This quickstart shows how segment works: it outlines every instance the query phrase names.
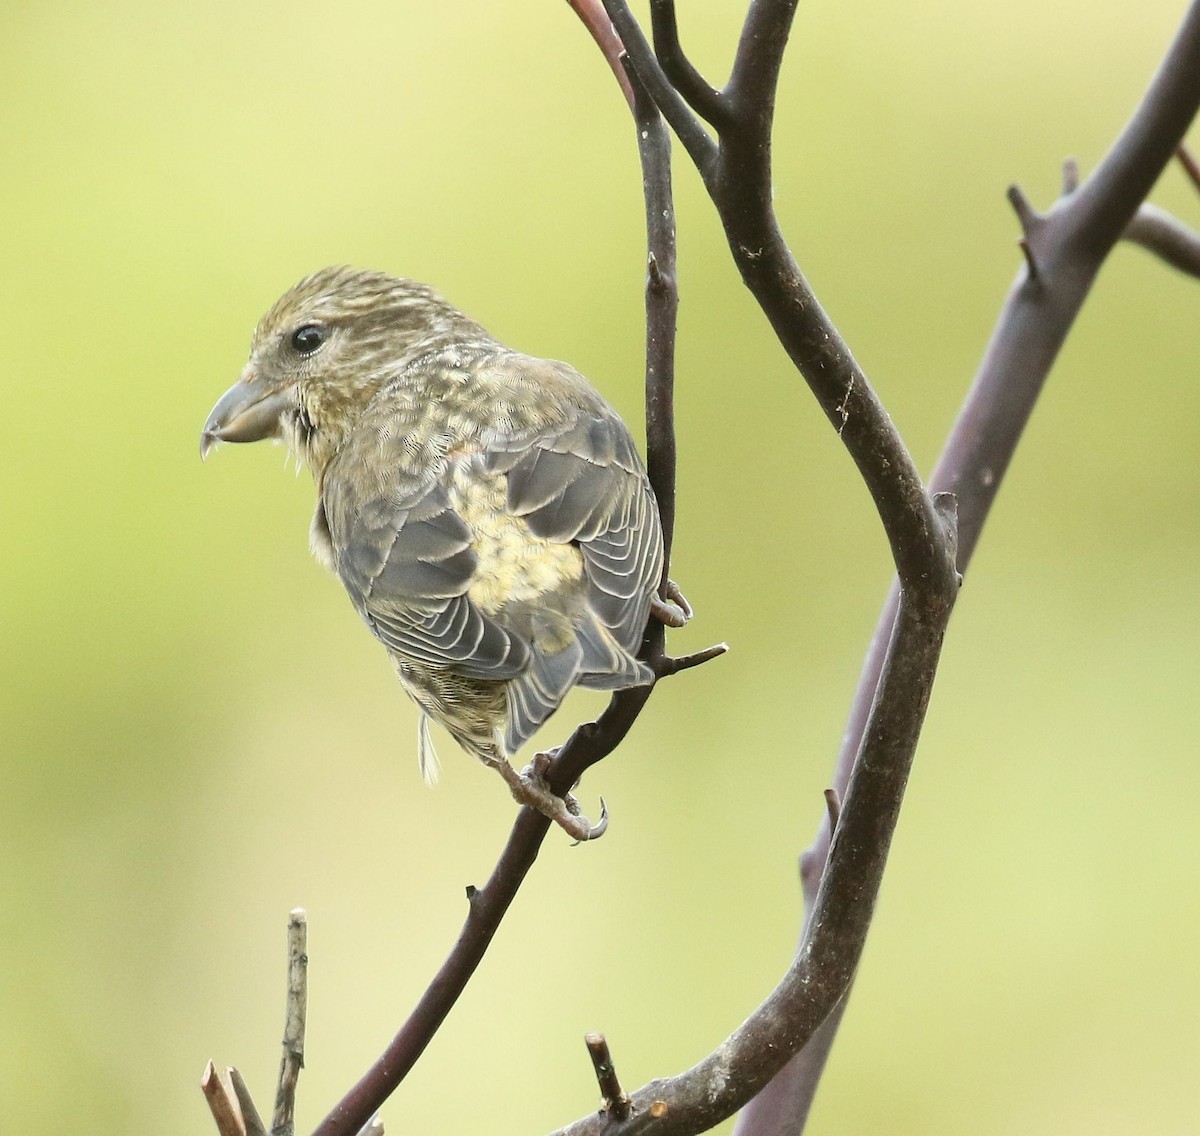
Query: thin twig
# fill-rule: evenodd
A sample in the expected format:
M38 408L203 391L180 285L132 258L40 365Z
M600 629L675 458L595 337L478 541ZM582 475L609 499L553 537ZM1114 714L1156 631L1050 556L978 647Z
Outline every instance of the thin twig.
M586 27L608 63L626 99L631 111L635 111L633 90L620 59L623 49L620 39L616 34L600 0L568 0L569 4Z
M201 1086L220 1136L247 1136L237 1101L225 1080L219 1076L211 1059L207 1065L202 1076Z
M828 824L830 824L831 829L836 830L842 806L839 791L831 786L824 791L824 798L826 803Z
M254 1102L246 1082L237 1068L231 1066L228 1070L228 1076L240 1108L246 1136L268 1136L268 1132Z
M285 1022L281 1060L272 1126L271 1136L293 1136L295 1128L294 1122L296 1089L300 1072L304 1065L304 1051L307 1005L307 923L305 910L297 907L290 912L287 932L288 954L288 971Z
M620 0L604 0L604 6L633 65L654 102L705 179L718 159L717 145L682 96L676 91L658 65L651 47L625 3ZM654 60L654 66L646 66L645 60Z
M728 109L722 94L709 84L687 56L679 40L676 11L674 0L650 0L651 24L654 48L665 75L696 113L713 125L720 127L729 121Z
M630 1100L621 1087L606 1039L601 1033L590 1033L585 1036L585 1042L590 1055L603 1101L602 1107L615 1121L626 1120L630 1113Z

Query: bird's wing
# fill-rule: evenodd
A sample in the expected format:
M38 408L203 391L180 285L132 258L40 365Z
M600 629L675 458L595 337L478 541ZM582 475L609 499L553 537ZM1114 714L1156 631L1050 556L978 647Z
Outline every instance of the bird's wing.
M326 478L322 498L331 535L337 571L357 609L383 644L410 660L448 668L466 677L499 681L515 678L528 664L528 646L480 609L467 595L478 561L471 547L471 530L451 505L448 489L432 479L404 480L377 495L364 495L349 478Z
M633 657L645 627L651 595L661 572L662 544L656 505L630 435L615 413L593 395L567 422L538 413L522 421L516 408L503 429L490 429L478 445L465 446L427 469L408 461L412 475L402 475L404 434L365 431L345 445L325 477L322 492L338 572L359 611L377 637L399 655L473 679L508 682L509 721L505 742L511 753L554 711L573 684L613 690L650 681L652 673Z
M662 541L656 504L630 434L612 412L585 416L529 439L498 440L490 449L485 462L488 471L507 474L507 508L514 516L523 518L534 535L548 541L575 545L582 555L590 608L625 651L635 651L644 632L650 593L657 584L662 565Z
M662 569L662 543L657 508L645 474L626 427L611 412L582 417L530 440L515 439L495 444L486 456L487 469L507 476L506 502L509 513L523 520L536 538L577 548L582 560L582 589L571 614L574 632L569 643L557 652L534 648L527 670L509 688L510 717L506 740L511 751L517 749L556 708L572 684L601 689L618 689L651 681L651 672L633 657L645 629L650 599Z

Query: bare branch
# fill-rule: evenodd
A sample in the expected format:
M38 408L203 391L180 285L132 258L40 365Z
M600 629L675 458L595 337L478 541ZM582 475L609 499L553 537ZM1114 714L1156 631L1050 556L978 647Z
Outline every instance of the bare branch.
M245 1081L238 1069L231 1066L228 1071L230 1081L240 1108L247 1136L268 1136L268 1132L255 1104Z
M916 467L885 409L795 262L779 228L771 200L770 128L778 73L794 7L793 0L757 1L751 5L742 34L732 80L725 92L738 106L733 123L720 131L720 150L714 155L702 151L700 158L688 147L721 218L735 263L789 356L805 378L864 478L885 528L901 580L917 589L942 590L949 577L944 555L945 538ZM685 121L695 121L674 90L660 96L668 80L622 0L604 0L629 54L631 63L674 129L681 112Z
M307 923L305 910L297 907L290 912L287 932L288 952L288 974L283 1049L271 1132L271 1136L294 1136L295 1097L299 1074L304 1065L304 1050L307 1004Z
M1200 278L1200 234L1181 222L1168 212L1149 203L1144 203L1124 231L1123 238L1148 250L1169 265L1188 275Z
M634 110L634 92L620 58L624 49L600 0L567 0L571 7L590 33L613 72L631 110Z
M701 1132L740 1105L777 1071L776 1056L796 1052L827 1018L816 1048L793 1065L789 1100L777 1095L759 1115L774 1111L778 1128L749 1119L742 1133L794 1132L801 1127L837 1022L828 1016L842 1005L861 951L953 600L949 577L966 563L1043 380L1100 264L1154 180L1196 110L1200 72L1193 7L1142 108L1095 175L1052 210L1065 220L1039 217L1018 192L1013 197L1024 227L1027 268L1021 273L932 484L965 497L962 545L957 551L953 496L928 496L887 416L792 260L771 211L769 149L762 141L771 119L778 68L795 4L755 0L746 19L732 81L725 91L737 104L736 126L722 129L718 156L688 146L724 223L741 274L857 462L887 529L900 580L874 638L840 757L834 787L846 789L835 842L830 852L828 819L806 859L806 882L819 880L798 957L777 991L716 1052L684 1075L648 1086L634 1096L634 1117L625 1125L604 1124L605 1136L641 1131L651 1103L663 1111L654 1133ZM673 126L680 117L677 93L660 94L666 78L622 3L605 0L637 71ZM562 1136L601 1132L594 1117L560 1130ZM1023 388L1007 406L998 388L1024 374ZM1063 172L1066 191L1075 189L1070 168Z
M664 1106L664 1116L648 1130L659 1136L684 1136L703 1131L733 1113L755 1095L812 1034L842 998L860 959L914 747L919 721L914 721L912 706L926 706L944 630L944 620L932 621L906 600L900 606L888 668L880 684L877 714L873 717L871 734L872 760L857 763L840 817L836 846L824 878L802 950L774 992L714 1052L683 1074L654 1082L632 1094L634 1118L623 1124L593 1114L557 1131L555 1136L628 1136L629 1128L656 1103ZM860 902L846 902L847 891L858 891Z
M1050 287L1038 288L1024 269L1014 282L976 376L931 479L931 488L955 493L959 508L959 570L965 572L1001 483L1049 371L1108 251L1129 220L1092 189L1085 195L1078 187L1078 170L1068 167L1064 175L1064 195L1033 229L1040 249L1039 258ZM1159 176L1200 103L1200 4L1193 3L1166 57L1132 121L1103 160L1108 188L1131 209ZM748 1110L762 1120L746 1115L738 1127L738 1136L791 1136L802 1128L838 1024L832 1019ZM834 787L846 786L850 778L885 661L899 602L900 588L894 583L885 603L860 676L834 774ZM811 912L830 847L830 826L824 821L801 862L807 912ZM1154 146L1133 143L1128 136L1135 127L1154 140ZM786 1117L786 1127L773 1126L773 1117Z
M604 5L629 57L630 63L639 76L652 99L677 136L705 180L718 156L716 144L683 98L669 82L658 63L653 51L624 0L604 0Z
M218 1074L211 1059L207 1065L202 1076L201 1086L220 1136L247 1136L236 1098L231 1089Z
M620 1121L627 1119L630 1113L630 1101L622 1089L616 1073L607 1042L603 1035L598 1033L587 1034L585 1040L593 1065L603 1102L602 1109L615 1120Z
M779 75L798 0L752 0L744 22L726 95L735 105L740 125L756 135L769 146Z
M697 114L714 125L722 126L729 122L728 107L721 93L715 90L691 62L680 44L674 0L650 0L651 24L655 53L667 78Z

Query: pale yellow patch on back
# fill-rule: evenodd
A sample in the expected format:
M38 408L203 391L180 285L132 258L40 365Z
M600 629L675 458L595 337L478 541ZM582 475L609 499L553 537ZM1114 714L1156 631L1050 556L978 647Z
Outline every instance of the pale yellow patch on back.
M506 478L501 474L481 479L467 460L457 462L450 488L450 499L453 508L471 530L473 548L478 558L478 565L467 595L486 613L493 614L507 603L533 601L544 594L580 580L583 568L582 556L575 546L546 540L533 534L525 520L508 513L506 507Z

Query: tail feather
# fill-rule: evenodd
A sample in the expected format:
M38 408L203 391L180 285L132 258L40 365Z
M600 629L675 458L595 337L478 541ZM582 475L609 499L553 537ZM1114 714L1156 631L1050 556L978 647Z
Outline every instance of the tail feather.
M556 710L572 686L579 685L594 689L615 690L644 684L653 680L652 672L620 646L610 631L590 614L563 650L552 653L532 651L530 663L525 672L507 684L508 722L505 737L505 746L509 754L515 753Z

